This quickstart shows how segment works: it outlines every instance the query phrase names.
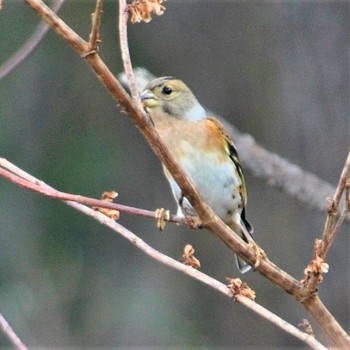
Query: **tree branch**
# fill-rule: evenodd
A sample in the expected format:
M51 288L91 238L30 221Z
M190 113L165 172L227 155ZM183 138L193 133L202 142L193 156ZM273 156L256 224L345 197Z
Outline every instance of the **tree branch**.
M97 0L96 2L96 6L95 11L92 15L92 28L89 40L89 45L90 51L96 51L98 48L98 44L100 41L100 36L99 31L101 18L103 11L103 0Z
M139 92L137 88L134 75L131 61L130 56L128 41L127 32L127 23L129 16L127 9L127 4L125 0L119 0L119 38L121 50L122 59L127 78L131 96L136 104L138 109L142 111L142 105L139 96Z
M341 225L345 218L349 213L349 204L345 203L345 208L342 214L337 221L337 217L339 214L339 207L341 199L345 192L348 191L350 184L350 151L346 162L339 180L337 188L333 197L329 202L328 210L328 214L323 234L323 240L319 256L325 260L327 254ZM347 202L347 196L344 196L346 202Z
M14 331L2 314L0 312L0 326L3 332L15 347L19 350L28 350L28 349Z
M41 194L50 198L57 199L63 201L68 201L75 202L94 207L104 208L124 212L130 214L152 219L157 219L156 212L128 206L117 203L113 203L100 200L79 195L76 195L59 191L41 181L31 177L30 175L3 158L0 158L0 175L10 181L21 187L36 193ZM167 221L181 224L185 224L184 219L181 217L171 214Z
M327 254L346 217L349 216L350 207L349 198L350 176L350 151L345 164L333 198L329 200L328 215L327 217L322 240L316 240L313 258L306 270L306 276L303 282L304 286L304 293L306 297L309 296L309 300L305 300L304 305L308 310L311 305L315 312L322 314L323 322L325 323L334 321L329 314L321 310L316 312L317 307L321 302L317 296L318 285L323 281L324 263ZM339 218L337 220L338 211L340 202L343 195L345 199L345 208ZM340 337L346 335L339 333ZM327 263L326 272L328 271L328 265ZM324 309L321 305L319 309Z
M18 51L3 63L0 67L0 80L4 79L4 78L14 70L30 55L39 44L45 36L51 27L45 22L41 22L37 27L30 38L26 42ZM52 6L52 10L57 13L64 3L65 0L55 0Z

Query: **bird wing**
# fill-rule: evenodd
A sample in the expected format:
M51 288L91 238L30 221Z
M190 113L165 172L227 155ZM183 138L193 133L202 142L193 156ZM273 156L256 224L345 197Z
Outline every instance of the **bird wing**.
M230 159L232 160L236 167L237 171L238 174L241 180L242 185L240 189L244 205L245 207L247 200L247 196L245 182L243 172L237 151L233 141L229 135L223 124L216 119L211 117L208 118L209 123L213 123L220 132L223 137L224 141L225 150Z
M241 180L240 192L243 202L243 206L241 214L241 219L249 233L253 233L254 230L251 224L247 220L245 216L245 206L247 202L247 195L244 176L243 171L238 154L237 150L233 141L229 135L223 124L216 119L217 118L208 117L208 122L214 124L220 132L223 137L225 145L225 150L227 154L236 166L237 172Z

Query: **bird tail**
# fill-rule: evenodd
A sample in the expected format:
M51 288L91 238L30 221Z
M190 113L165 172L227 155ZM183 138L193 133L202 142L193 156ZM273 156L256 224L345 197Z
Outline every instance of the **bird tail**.
M235 254L236 260L236 264L240 272L241 273L243 274L247 272L252 270L252 267L246 262L240 258L236 255Z
M241 224L242 228L241 232L242 238L245 242L249 243L254 240L253 236L252 235L254 231L253 227L252 226L247 220L245 217L245 208L243 208L241 215ZM249 264L240 258L236 255L236 264L240 272L243 274L251 270L252 268Z

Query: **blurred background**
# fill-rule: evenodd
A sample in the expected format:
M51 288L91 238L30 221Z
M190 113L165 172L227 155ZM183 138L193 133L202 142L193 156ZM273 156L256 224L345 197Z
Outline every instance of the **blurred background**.
M173 349L252 348L263 349L303 347L301 343L244 308L205 286L152 260L115 233L61 203L26 191L0 178L0 310L26 344L32 348L166 348ZM184 79L204 106L223 116L240 130L250 134L263 146L336 186L349 149L350 132L349 113L349 3L340 1L173 1L166 2L167 12L150 23L129 26L130 48L134 65L145 66L156 76L171 75ZM176 206L158 160L127 116L121 113L116 104L82 59L55 33L50 32L31 56L15 71L0 82L0 155L59 190L98 198L104 190L116 190L119 203L152 210L162 207L175 211ZM303 278L303 270L312 257L314 239L321 236L326 214L314 210L281 192L245 170L249 198L247 217L255 227L256 239L273 261L298 279ZM192 243L204 272L222 281L228 276L242 278L256 291L258 302L296 326L309 316L298 303L256 273L240 276L235 266L233 254L216 237L204 230L191 230L171 224L161 234L153 221L122 214L120 222L154 247L179 260L185 244ZM320 288L320 297L345 329L349 330L349 226L347 222L343 227L329 254L330 271ZM21 1L6 1L0 16L0 63L19 49L37 26L39 17ZM116 1L106 1L102 20L100 54L115 74L122 70L118 41ZM68 1L59 13L81 36L88 38L94 1ZM10 343L0 334L0 346L5 349ZM319 328L311 321L317 334Z

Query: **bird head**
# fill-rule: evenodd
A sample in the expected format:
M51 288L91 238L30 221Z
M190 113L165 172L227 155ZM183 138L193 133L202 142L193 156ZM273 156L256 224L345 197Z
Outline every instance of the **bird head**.
M162 77L154 80L147 84L140 96L143 105L147 112L151 115L156 112L168 117L173 117L193 121L201 120L206 117L206 112L191 91L182 81L172 77Z

